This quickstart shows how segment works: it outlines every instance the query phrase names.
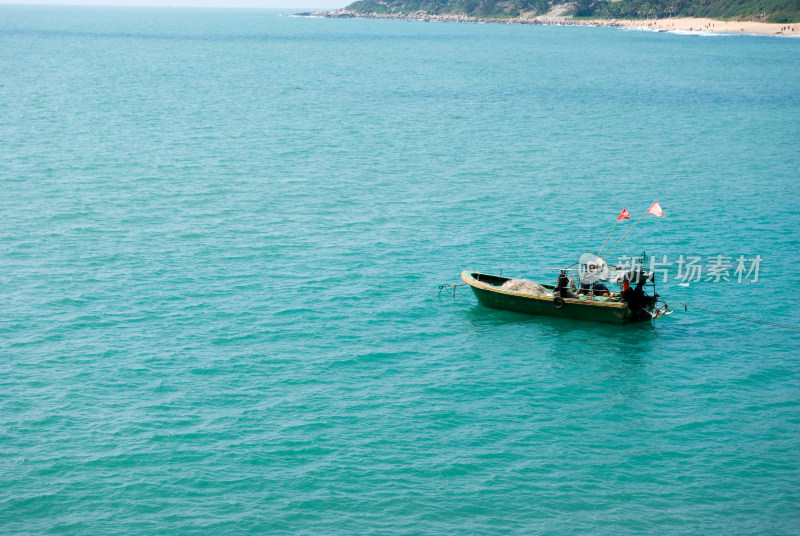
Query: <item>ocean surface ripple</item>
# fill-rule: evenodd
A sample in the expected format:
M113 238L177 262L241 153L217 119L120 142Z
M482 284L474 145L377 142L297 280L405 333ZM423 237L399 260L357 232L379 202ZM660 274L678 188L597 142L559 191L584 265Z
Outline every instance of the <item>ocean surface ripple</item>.
M800 41L741 36L720 39L597 28L444 24L291 18L286 11L27 7L0 5L0 297L0 534L800 534L800 373L797 331L733 320L682 307L651 326L616 327L527 317L480 307L470 293L438 294L437 285L456 282L463 268L553 281L551 270L599 247L623 205L637 218L656 199L667 215L645 218L616 253L763 258L758 280L658 284L666 299L766 321L797 324L794 307L799 242Z

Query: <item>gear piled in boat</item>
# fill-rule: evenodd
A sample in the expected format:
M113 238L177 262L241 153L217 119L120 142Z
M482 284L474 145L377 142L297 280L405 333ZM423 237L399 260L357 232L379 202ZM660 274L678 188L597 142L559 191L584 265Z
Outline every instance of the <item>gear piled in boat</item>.
M502 284L501 288L526 294L549 296L552 296L552 292L548 291L548 289L543 286L528 279L511 279Z

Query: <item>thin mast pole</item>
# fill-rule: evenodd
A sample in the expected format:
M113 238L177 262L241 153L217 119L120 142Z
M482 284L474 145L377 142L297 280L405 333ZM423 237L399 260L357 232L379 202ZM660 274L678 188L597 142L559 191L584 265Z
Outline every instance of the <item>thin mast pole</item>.
M620 239L614 246L606 255L603 259L604 260L610 255L619 244L641 220L649 211L649 210L644 212L636 222L633 226L631 226L627 232Z
M604 249L618 222L619 222L619 217L615 222L613 226L611 231L607 237L601 249L597 255L599 257Z

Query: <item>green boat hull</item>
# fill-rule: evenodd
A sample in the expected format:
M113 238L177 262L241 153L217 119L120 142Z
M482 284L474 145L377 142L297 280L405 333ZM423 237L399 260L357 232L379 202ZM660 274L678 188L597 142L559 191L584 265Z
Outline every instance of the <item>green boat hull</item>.
M653 318L647 311L653 307L656 298L648 297L644 306L645 310L635 313L631 311L626 303L613 301L606 302L565 298L562 303L552 297L527 294L500 288L509 278L465 271L461 273L462 280L471 287L480 304L487 307L526 314L616 324L626 324L636 322L648 322ZM553 285L542 285L551 290Z

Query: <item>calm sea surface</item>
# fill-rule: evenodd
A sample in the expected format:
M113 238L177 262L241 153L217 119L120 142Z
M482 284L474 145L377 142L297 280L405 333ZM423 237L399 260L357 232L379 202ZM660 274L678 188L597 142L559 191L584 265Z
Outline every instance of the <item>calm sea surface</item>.
M800 260L800 40L746 36L698 36L588 28L448 24L294 18L281 11L0 7L0 533L5 534L750 534L800 534L800 332L679 307L679 302L751 318L797 325ZM729 280L678 285L676 263L659 290L678 311L648 326L619 327L536 318L482 308L464 288L455 298L437 291L466 268L554 282L552 269L600 247L623 205L635 218L617 227L617 238L657 199L666 216L647 216L614 253L658 257L730 258ZM737 283L737 259L759 256L759 271Z

